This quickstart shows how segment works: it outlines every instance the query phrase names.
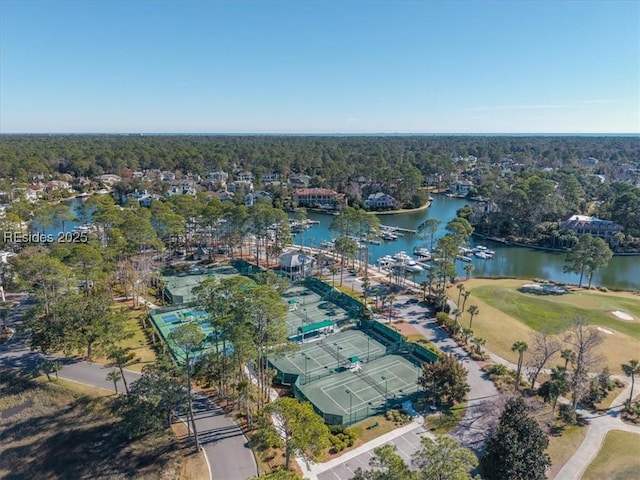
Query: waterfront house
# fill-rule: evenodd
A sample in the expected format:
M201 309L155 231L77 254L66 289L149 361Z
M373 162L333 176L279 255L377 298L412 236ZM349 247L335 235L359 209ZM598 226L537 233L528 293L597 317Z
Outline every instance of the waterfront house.
M137 201L141 207L150 207L152 200L162 198L156 194L150 194L147 190L141 191L136 189L134 192L130 193L124 197L122 203L126 204L129 199Z
M571 231L577 235L588 234L602 238L606 241L609 242L615 234L623 230L622 226L615 223L613 221L605 220L594 217L582 215L573 215L568 219L560 222L560 229Z
M394 208L396 204L396 200L391 196L382 192L377 192L369 195L364 202L367 209L387 209Z
M337 209L344 200L344 195L339 194L334 190L323 188L303 188L293 190L292 201L295 206L306 207L329 209Z
M457 180L450 188L451 193L461 196L467 196L473 187L474 185L472 181L466 180Z

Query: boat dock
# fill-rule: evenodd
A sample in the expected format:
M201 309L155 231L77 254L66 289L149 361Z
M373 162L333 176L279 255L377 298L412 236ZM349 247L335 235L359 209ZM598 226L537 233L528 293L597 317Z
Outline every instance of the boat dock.
M392 232L396 234L400 233L404 234L405 233L416 234L417 230L413 229L409 229L401 227L382 225L380 225L380 229L386 231Z

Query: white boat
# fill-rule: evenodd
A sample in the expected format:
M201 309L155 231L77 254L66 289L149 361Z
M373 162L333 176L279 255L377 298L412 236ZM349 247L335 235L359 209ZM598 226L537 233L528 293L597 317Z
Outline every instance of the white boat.
M494 251L488 249L486 246L478 245L473 250L474 255L480 258L487 259L488 259L492 258L495 253Z
M457 255L456 258L462 261L467 262L471 262L472 260L472 258L467 256L461 255Z
M428 259L431 258L431 254L427 248L423 247L415 247L413 250L414 255L424 258Z
M397 235L392 233L388 231L383 231L380 233L380 237L384 240L389 241L395 240L399 237Z
M404 265L405 270L409 271L410 272L419 272L423 271L423 268L414 261L412 260L408 260Z
M91 224L83 224L85 225L80 225L73 227L72 231L74 232L83 233L89 233L95 231L96 229L95 225Z

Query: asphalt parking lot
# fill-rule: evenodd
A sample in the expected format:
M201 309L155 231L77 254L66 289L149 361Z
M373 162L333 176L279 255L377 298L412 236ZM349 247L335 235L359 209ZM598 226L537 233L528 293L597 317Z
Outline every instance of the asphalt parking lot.
M373 450L370 450L317 475L319 480L344 480L352 478L358 468L365 470L370 469L369 462L374 455ZM416 427L415 429L403 435L392 440L388 443L396 446L397 453L409 464L411 463L411 455L418 450L422 437L426 435L431 435L422 427Z

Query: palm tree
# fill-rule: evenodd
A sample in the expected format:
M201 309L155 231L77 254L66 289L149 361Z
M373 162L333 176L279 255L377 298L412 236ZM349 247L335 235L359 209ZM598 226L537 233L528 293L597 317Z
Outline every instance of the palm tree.
M121 380L123 378L118 370L114 369L106 375L105 379L108 381L112 381L114 385L114 389L116 394L118 394L117 382Z
M479 314L479 310L477 306L475 305L470 305L469 309L467 311L470 315L470 322L469 327L471 330L472 326L472 323L474 316Z
M332 264L330 268L330 269L332 276L332 285L335 286L335 276L339 269L338 268L335 264Z
M549 396L552 401L552 415L555 411L556 407L559 396L566 394L569 390L567 382L566 373L566 369L562 367L557 366L552 369L550 381L548 382L549 388Z
M389 306L389 322L390 324L392 319L393 313L393 304L396 300L396 296L392 294L385 296Z
M463 303L461 311L462 310L463 312L466 304L466 302L471 293L471 291L470 290L463 292Z
M524 353L528 348L527 342L521 341L517 341L512 345L511 350L519 353L517 368L515 384L515 390L517 391L519 386L521 370L523 361L523 357Z
M462 333L463 338L466 346L470 337L472 337L474 331L469 328L463 328Z
M460 304L460 298L463 293L464 293L465 289L465 288L464 284L460 283L461 284L456 285L456 287L458 290L458 295L456 304L459 306Z
M468 263L464 266L464 270L466 274L466 280L469 280L471 272L475 269L475 267L472 263Z
M110 349L108 353L107 358L113 361L114 365L118 367L120 374L120 376L124 384L126 393L129 394L128 385L124 373L123 368L126 364L128 362L133 358L134 354L130 350L130 348L126 347L115 346Z
M365 311L368 311L367 294L369 289L371 285L371 283L368 276L365 276L362 281L362 288L364 304Z
M462 311L457 308L454 308L453 311L450 312L450 314L454 316L454 320L458 325L459 323L459 318L462 313Z
M562 350L560 355L563 360L564 358L565 362L564 368L566 371L569 362L573 362L575 359L576 355L574 351L570 349L566 349Z
M622 364L622 368L625 374L626 375L631 377L631 388L630 392L629 403L632 401L633 397L634 384L635 380L635 375L640 373L640 365L638 359L631 359L628 364Z
M476 346L476 352L479 356L482 353L481 348L482 346L486 345L486 340L480 337L477 337L472 339L472 343Z

